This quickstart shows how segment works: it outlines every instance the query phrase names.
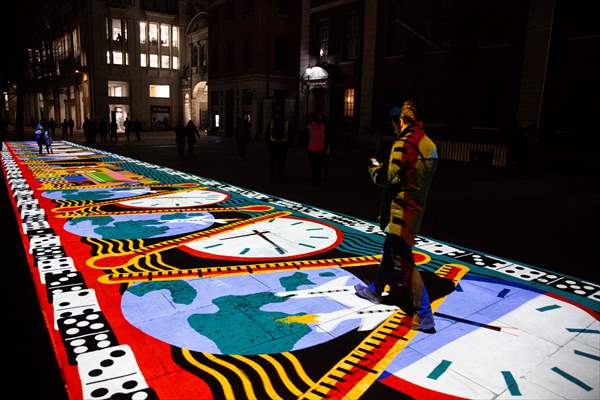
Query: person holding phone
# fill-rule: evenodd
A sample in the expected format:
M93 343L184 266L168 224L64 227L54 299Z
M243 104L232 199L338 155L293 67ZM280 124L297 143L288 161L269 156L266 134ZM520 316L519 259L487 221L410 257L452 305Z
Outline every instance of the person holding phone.
M381 303L385 286L401 284L408 291L414 311L411 328L429 333L435 333L435 326L428 293L423 283L421 276L414 263L412 252L415 236L419 231L428 193L437 165L438 158L436 146L425 133L422 122L419 120L416 108L412 101L407 101L400 107L395 107L390 110L390 116L396 137L391 149L388 162L382 164L374 158L370 159L369 173L374 183L384 188L384 198L379 216L380 227L386 234L383 249L383 255L374 279L368 286L356 285L355 289L358 296L374 303ZM402 282L393 282L393 269L399 269L402 273Z

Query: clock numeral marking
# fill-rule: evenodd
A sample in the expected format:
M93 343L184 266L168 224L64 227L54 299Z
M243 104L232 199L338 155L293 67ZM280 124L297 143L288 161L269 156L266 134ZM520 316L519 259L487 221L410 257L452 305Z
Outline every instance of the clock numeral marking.
M583 389L587 391L590 391L594 389L582 381L557 367L553 367L551 370L566 379Z
M223 245L222 243L217 243L219 244L209 245L211 246L206 246L205 249L217 247Z
M250 249L251 248L245 248L238 254L242 255L247 253Z
M452 363L451 361L447 360L442 360L430 373L430 374L426 377L430 379L436 380L442 375L443 375Z
M544 312L556 309L561 308L561 306L554 304L555 305L550 305L541 307L536 309L536 310L540 312Z
M501 371L502 374L507 385L507 387L509 391L512 396L521 396L522 394L514 377L510 371Z
M600 357L595 355L584 352L578 350L574 350L575 355L579 355L596 361L600 361Z

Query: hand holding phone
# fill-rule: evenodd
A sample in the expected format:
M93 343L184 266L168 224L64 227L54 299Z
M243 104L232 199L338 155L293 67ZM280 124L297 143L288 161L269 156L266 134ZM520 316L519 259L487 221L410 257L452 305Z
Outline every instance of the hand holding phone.
M373 166L379 166L380 164L378 160L374 158L370 158L370 161Z

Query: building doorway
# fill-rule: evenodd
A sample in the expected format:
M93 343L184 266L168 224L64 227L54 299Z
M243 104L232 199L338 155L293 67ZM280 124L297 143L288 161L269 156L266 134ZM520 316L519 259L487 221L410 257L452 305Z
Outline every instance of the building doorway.
M109 113L109 118L110 122L114 121L117 123L118 131L123 132L124 130L124 120L128 117L129 111L129 105L118 105L110 104L109 107L110 112Z
M192 111L191 117L198 129L204 131L208 130L209 126L208 115L208 87L206 82L202 81L197 83L194 87L192 93L191 109Z

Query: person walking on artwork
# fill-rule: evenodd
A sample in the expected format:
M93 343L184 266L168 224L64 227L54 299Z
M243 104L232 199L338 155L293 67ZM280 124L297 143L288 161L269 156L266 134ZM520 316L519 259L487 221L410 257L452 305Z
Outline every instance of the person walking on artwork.
M53 153L52 145L53 141L52 137L51 136L47 130L45 131L44 132L44 144L46 148L47 154Z
M327 144L328 146L325 127L320 117L316 115L312 115L308 124L307 128L309 135L308 150L308 154L311 170L310 184L318 185L322 182L324 161L326 156Z
M265 132L265 138L267 141L269 149L269 179L270 183L273 183L277 180L282 183L286 183L285 170L285 166L287 157L289 137L288 138L289 125L280 112L276 110L274 117L269 123Z
M110 131L110 140L113 141L117 142L118 141L117 134L118 126L116 122L117 121L113 119L110 123L109 127Z
M393 282L393 271L398 268L402 274L402 284L411 298L414 314L412 319L411 328L430 333L435 333L435 326L428 293L413 260L412 249L414 238L420 227L426 200L436 167L438 159L436 146L425 133L414 104L409 101L389 111L396 137L388 161L381 163L372 157L368 170L374 183L384 188L384 199L379 217L380 226L386 235L383 247L383 255L374 280L367 286L355 285L357 295L374 303L381 303L385 285L395 285L399 282Z
M178 153L180 157L184 154L186 138L186 131L184 126L182 122L180 121L176 124L175 131L175 136Z
M188 151L191 156L193 153L193 149L194 145L199 137L200 137L199 132L197 128L192 120L189 120L185 128L186 136L188 147Z
M34 138L38 146L38 152L41 156L44 147L46 143L45 142L45 130L42 124L40 123L39 122L35 128L34 134Z

